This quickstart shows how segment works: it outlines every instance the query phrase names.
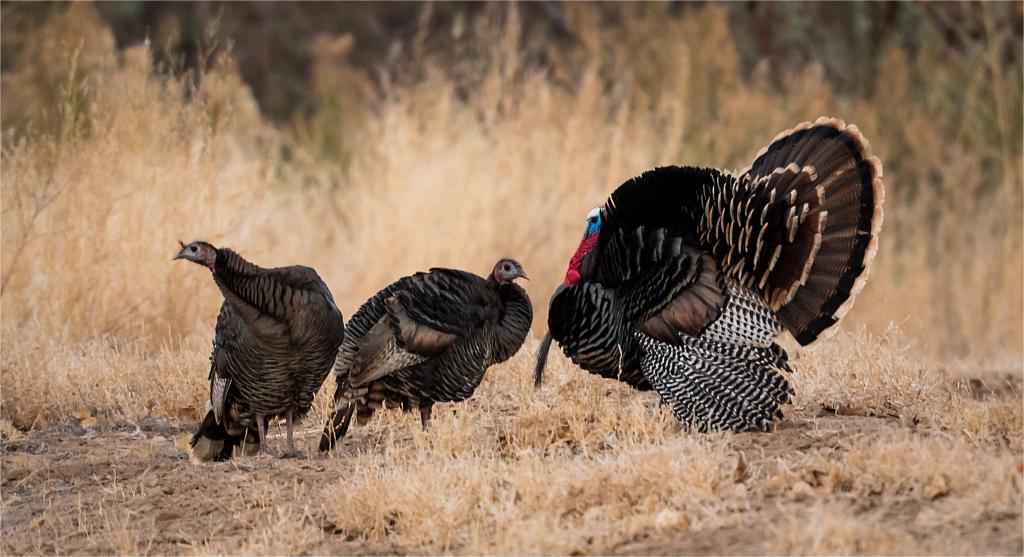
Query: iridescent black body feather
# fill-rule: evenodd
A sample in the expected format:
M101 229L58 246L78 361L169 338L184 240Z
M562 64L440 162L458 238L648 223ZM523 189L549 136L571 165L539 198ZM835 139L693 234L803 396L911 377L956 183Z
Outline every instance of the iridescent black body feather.
M252 264L230 249L217 249L205 243L194 243L204 249L214 250L215 258L209 264L215 282L225 297L218 316L210 361L210 409L192 440L193 448L203 442L201 458L223 459L231 457L232 449L245 443L262 447L269 420L281 416L289 420L289 444L291 449L292 423L302 418L310 410L314 397L331 369L344 334L343 318L327 286L312 268L301 266L263 268Z
M751 167L735 175L711 168L665 167L652 170L617 187L600 211L599 237L593 248L575 255L566 282L553 295L549 317L550 333L574 362L597 375L619 378L640 389L651 384L680 419L700 429L766 429L793 392L780 371L789 370L785 353L773 340L785 329L803 346L815 341L847 312L864 284L877 247L884 196L881 166L856 128L837 120L823 118L782 133L756 157Z
M419 409L425 429L429 422L433 403L462 401L472 396L489 367L512 357L522 345L532 323L532 305L524 289L508 280L496 280L495 275L503 265L511 265L515 276L524 276L517 262L501 259L488 279L464 271L439 268L401 278L373 296L352 317L334 369L337 382L334 414L325 425L320 447L323 452L333 447L346 434L354 413L360 423L367 421L381 404L393 404L408 410Z

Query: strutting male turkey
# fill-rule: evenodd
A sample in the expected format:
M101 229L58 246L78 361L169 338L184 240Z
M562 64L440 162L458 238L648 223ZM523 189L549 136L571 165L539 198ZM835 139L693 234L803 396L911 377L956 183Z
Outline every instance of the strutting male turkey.
M353 414L362 425L384 404L399 406L408 411L419 409L424 430L428 428L434 402L457 402L469 398L481 382L487 369L512 357L523 344L532 323L532 304L525 290L513 280L527 277L521 265L512 259L500 259L486 279L462 270L435 268L401 278L374 295L352 316L335 365L336 386L334 415L326 422L320 445L320 451L330 450L347 433Z
M553 337L575 364L593 373L626 382L639 389L654 388L680 421L699 430L767 430L793 392L780 370L790 371L786 353L774 340L785 329L802 345L809 345L847 313L866 280L878 243L884 196L881 162L870 155L868 143L856 128L836 119L823 118L782 133L756 156L751 167L735 175L711 168L658 167L622 184L603 205L588 214L584 238L570 261L564 280L551 299L548 323L550 332L542 344L535 373L535 384L541 385L547 350Z
M262 268L247 261L230 249L219 249L208 243L197 241L181 247L175 259L184 259L209 268L224 297L216 325L211 361L209 411L191 441L194 455L202 460L224 460L230 458L236 446L248 452L252 447L266 452L266 430L270 419L283 416L287 421L288 456L297 455L293 440L294 423L309 411L314 397L331 369L344 335L343 318L328 288L314 269L303 266Z

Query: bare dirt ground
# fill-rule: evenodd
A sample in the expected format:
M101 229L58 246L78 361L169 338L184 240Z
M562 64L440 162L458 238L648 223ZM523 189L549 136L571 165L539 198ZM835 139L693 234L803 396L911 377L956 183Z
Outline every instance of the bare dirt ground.
M555 453L545 457L551 467L584 460L578 475L600 474L603 459L645 459L664 452L685 462L692 455L695 467L703 457L695 447L711 450L718 461L707 513L685 503L655 511L653 523L601 540L578 538L571 547L548 544L496 548L509 553L718 554L811 553L1019 554L1024 550L1020 502L1023 465L1014 440L973 448L939 431L920 429L911 418L838 415L820 409L816 414L800 409L774 433L698 436L674 431L660 447L648 446L616 455L611 450L594 454ZM3 554L194 554L198 553L397 554L489 548L486 543L409 545L397 513L383 536L338 523L338 493L359 480L356 469L399 447L418 452L435 432L419 433L414 420L396 416L390 433L371 427L356 430L337 454L327 457L315 452L318 430L308 421L301 441L308 457L284 460L271 457L246 457L228 463L194 464L184 450L193 424L146 417L135 424L98 424L91 429L72 422L23 435L5 435L2 448ZM978 401L1020 401L1020 377L1008 376L967 382ZM884 439L898 439L913 454L935 462L895 463L897 471L889 476L881 472L894 457ZM600 499L589 502L587 488L572 492L584 517L603 508ZM988 468L970 482L956 463L984 462ZM642 476L622 479L634 493L644 493ZM547 525L549 538L575 523L558 521ZM659 497L673 497L672 490L688 490L687 484L665 485ZM439 436L449 435L444 421L456 421L455 414L441 413ZM497 487L494 502L516 489L514 483ZM648 504L641 495L628 506L641 513ZM517 524L495 522L492 536ZM857 460L867 458L873 463L857 468ZM459 498L458 492L432 496ZM697 480L692 489L708 489ZM622 488L608 484L608 493ZM516 455L505 459L515 466ZM846 466L829 469L830 462Z

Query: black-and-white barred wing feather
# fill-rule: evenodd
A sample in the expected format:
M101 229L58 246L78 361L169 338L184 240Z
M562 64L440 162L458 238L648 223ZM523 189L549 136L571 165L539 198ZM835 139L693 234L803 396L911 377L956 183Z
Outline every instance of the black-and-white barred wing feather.
M701 430L726 429L732 430L767 429L772 420L782 415L780 407L789 401L792 391L782 371L790 371L786 352L773 341L781 331L781 326L773 313L757 294L731 283L727 287L727 301L720 316L699 335L680 334L676 343L664 342L640 330L636 333L643 352L641 367L662 398L672 409L678 419Z

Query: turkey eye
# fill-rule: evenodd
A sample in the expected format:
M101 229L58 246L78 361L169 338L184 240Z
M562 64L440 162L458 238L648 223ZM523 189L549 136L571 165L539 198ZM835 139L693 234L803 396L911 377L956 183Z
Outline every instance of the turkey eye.
M189 249L192 252L196 252L197 248L194 246L190 246Z
M511 268L510 265L506 264L503 267L503 271L506 272L511 272Z

